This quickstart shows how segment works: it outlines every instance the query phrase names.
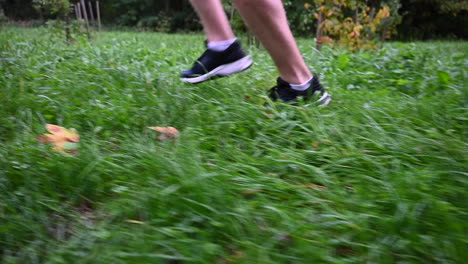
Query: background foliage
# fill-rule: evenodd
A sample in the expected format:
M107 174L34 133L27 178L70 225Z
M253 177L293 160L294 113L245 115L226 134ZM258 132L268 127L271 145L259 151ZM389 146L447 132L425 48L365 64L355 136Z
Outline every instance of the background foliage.
M394 30L400 19L398 12L398 1L379 1L379 4L374 1L334 0L335 1L319 0L314 0L316 7L312 10L310 4L306 3L305 7L313 12L315 17L318 21L317 34L317 47L319 47L324 43L336 44L348 48L353 51L360 49L373 49L377 48L377 41L381 40L382 43L385 39L390 39Z
M426 39L448 37L455 38L468 39L468 8L468 0L410 0L401 2L402 7L401 11L404 16L402 23L398 28L400 38L409 39Z
M137 27L142 29L169 32L192 31L201 29L197 18L187 0L101 0L103 20L109 26L124 26ZM402 15L402 22L398 27L397 39L459 38L468 39L468 14L468 0L410 0L400 1L401 7L397 12ZM317 23L312 12L303 7L307 3L313 5L313 1L301 0L285 0L284 3L287 10L291 27L296 34L307 37L315 36ZM54 18L55 14L45 14L33 8L33 0L0 0L0 5L7 17L12 20L24 20ZM379 6L383 3L396 2L381 0L367 0L368 6ZM238 29L244 30L241 24ZM229 6L229 1L223 1Z

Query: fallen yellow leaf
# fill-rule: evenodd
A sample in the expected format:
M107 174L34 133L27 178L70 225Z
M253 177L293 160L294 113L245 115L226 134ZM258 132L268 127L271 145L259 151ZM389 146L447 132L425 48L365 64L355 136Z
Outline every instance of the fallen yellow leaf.
M146 224L144 222L136 220L128 219L129 220L125 220L125 222L135 224Z
M157 137L157 140L161 141L169 139L173 139L177 137L180 133L176 128L172 127L147 127L150 129L157 131L161 133L162 134Z
M79 136L77 132L74 128L67 129L56 125L47 124L46 127L47 130L54 135L59 136L57 137L62 137L68 141L68 142L72 142L76 143L79 142Z
M37 139L40 143L53 145L53 150L56 151L69 154L75 154L79 152L77 150L80 137L79 136L76 130L72 128L68 129L56 125L46 124L46 130L52 134L44 134L37 137Z
M253 194L258 192L262 192L262 190L250 189L249 190L245 190L240 193L247 195Z
M303 185L312 189L319 190L328 190L328 188L324 186L315 184L303 184Z

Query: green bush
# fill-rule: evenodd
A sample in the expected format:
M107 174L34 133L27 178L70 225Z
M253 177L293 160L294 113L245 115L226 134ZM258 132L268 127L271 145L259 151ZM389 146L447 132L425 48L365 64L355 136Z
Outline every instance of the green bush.
M85 22L81 20L75 20L67 22L60 20L50 20L45 23L52 38L63 41L65 39L69 43L83 37L89 37L89 32L86 28Z
M140 19L136 26L139 28L146 29L159 32L169 32L170 30L170 16L164 13L160 13L159 15L155 16L143 17L145 18Z
M410 40L445 39L468 39L468 27L462 25L468 25L468 0L433 0L429 1L423 0L411 0L409 1L401 1L403 18L402 22L398 27L398 39L403 40Z

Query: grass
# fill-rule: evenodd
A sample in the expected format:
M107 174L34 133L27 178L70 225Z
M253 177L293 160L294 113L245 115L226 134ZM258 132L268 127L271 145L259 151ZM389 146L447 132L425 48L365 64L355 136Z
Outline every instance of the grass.
M308 64L319 73L334 99L328 108L284 106L277 104L265 108L267 89L274 85L277 72L265 50L250 49L256 64L248 72L194 86L180 83L178 76L203 50L203 36L113 32L96 35L91 41L79 40L69 47L43 29L3 28L0 42L0 263L221 263L463 263L467 258L467 211L466 124L468 43L462 42L391 43L378 51L355 53L325 48L320 52L314 51L312 40L300 40L299 44ZM81 136L80 155L64 156L37 142L36 136L44 133L47 123L77 128ZM176 141L158 141L148 126L174 126L182 132Z

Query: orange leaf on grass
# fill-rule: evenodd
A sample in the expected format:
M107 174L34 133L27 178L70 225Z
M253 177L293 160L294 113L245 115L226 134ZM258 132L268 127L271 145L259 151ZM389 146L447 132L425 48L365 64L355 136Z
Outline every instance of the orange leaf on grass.
M324 186L315 184L302 184L305 186L315 190L328 190L328 188Z
M157 140L161 141L169 139L175 139L180 133L176 128L172 127L147 127L150 129L157 131L161 133L162 134L157 137Z
M46 127L47 130L54 135L65 139L66 141L71 142L78 143L79 141L79 136L77 132L74 128L66 129L66 128L55 125L47 124Z
M315 148L319 148L320 142L316 141L312 143L312 146Z
M77 150L80 137L76 130L72 128L68 129L56 125L46 124L46 130L52 134L44 134L37 137L39 142L45 144L49 144L53 146L53 150L56 151L68 154L75 154L79 152Z
M125 222L135 224L144 224L146 223L138 220L128 219L129 220L125 220Z
M321 143L325 143L332 144L333 142L327 139L321 139L321 140L313 142L311 145L313 146L311 147L318 148L319 148L321 144Z
M242 194L247 195L258 193L258 192L262 192L262 190L254 189L247 189L249 190L245 190L241 192Z

